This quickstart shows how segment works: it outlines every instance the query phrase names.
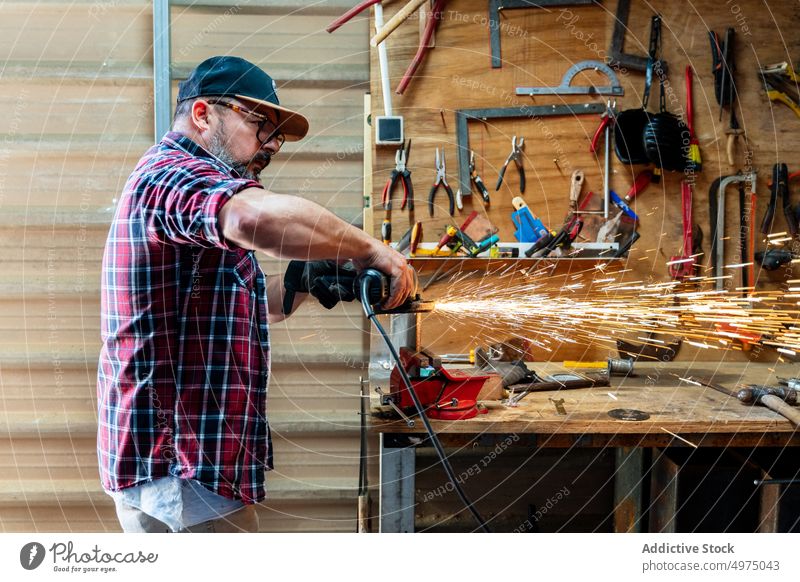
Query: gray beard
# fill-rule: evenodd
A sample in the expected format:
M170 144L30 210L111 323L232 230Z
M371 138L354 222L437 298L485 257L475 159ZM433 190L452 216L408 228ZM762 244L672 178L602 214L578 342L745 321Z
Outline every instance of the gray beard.
M264 169L268 166L271 160L271 154L259 150L253 157L248 160L236 160L227 148L228 139L224 128L224 124L220 123L219 131L211 138L209 145L209 152L225 164L230 167L239 175L246 179L258 181L262 170L260 169L253 171L248 167L251 162L256 160L264 162Z

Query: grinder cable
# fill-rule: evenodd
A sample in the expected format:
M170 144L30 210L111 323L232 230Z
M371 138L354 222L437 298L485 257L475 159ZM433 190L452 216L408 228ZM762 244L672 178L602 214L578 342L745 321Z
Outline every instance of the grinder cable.
M480 529L485 533L491 533L489 527L477 511L462 489L449 462L446 457L445 452L429 420L424 412L423 407L407 373L402 364L399 356L385 330L377 318L374 309L370 302L370 286L380 274L374 271L369 270L359 280L359 290L361 302L366 316L375 326L381 335L395 361L399 373L413 401L418 414L430 438L432 444L449 479L462 502L477 522Z

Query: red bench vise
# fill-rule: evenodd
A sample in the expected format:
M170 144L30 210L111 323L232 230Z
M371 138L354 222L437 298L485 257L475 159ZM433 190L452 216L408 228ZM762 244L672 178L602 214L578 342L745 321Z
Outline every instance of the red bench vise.
M409 377L427 416L432 419L451 420L469 419L481 412L486 413L486 408L478 409L477 398L486 381L491 378L493 374L477 374L472 370L449 370L442 367L440 359L425 349L416 352L408 348L401 347L399 353L402 365ZM392 371L390 377L390 396L399 408L416 410L410 394L403 380L397 365Z

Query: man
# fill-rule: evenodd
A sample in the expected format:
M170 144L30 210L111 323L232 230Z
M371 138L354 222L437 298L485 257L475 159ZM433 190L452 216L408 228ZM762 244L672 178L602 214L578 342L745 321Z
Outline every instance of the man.
M274 81L255 65L236 57L214 57L200 64L180 87L172 132L144 155L126 183L109 234L103 258L101 324L103 344L98 367L98 456L103 487L114 498L120 523L126 532L210 531L258 531L254 504L265 498L264 471L272 468L271 446L265 408L269 366L268 323L283 320L311 291L329 308L348 292L319 282L339 270L335 262L351 261L357 269L373 267L389 275L392 283L387 308L401 304L412 291L412 274L403 256L314 203L301 198L267 192L256 180L286 140L301 140L309 130L306 118L279 105ZM276 257L312 261L291 261L287 276L266 280L254 257L255 249Z

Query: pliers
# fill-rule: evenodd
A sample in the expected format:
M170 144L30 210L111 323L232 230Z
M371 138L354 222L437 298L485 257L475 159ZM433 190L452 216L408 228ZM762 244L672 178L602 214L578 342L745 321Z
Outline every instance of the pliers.
M436 148L435 160L437 173L435 180L428 197L429 216L433 217L434 213L434 201L435 195L438 189L439 185L443 185L448 196L449 202L449 214L453 217L455 208L455 201L453 192L446 179L445 153L443 148L440 159L439 148Z
M406 163L411 145L410 139L409 142L398 150L395 157L396 165L384 187L382 195L383 208L386 210L391 210L392 204L392 193L399 178L402 182L403 192L403 197L400 210L405 209L407 203L410 212L414 210L414 200L413 185L411 179L411 173L406 167Z
M598 144L600 137L604 135L606 128L614 122L614 108L616 107L616 103L612 104L609 102L605 111L601 116L601 121L590 143L590 153L597 153Z
M512 150L500 171L496 188L496 191L499 191L503 182L505 172L510 162L513 161L518 169L520 176L520 192L524 194L525 188L525 174L521 156L524 145L524 139L522 136L518 143L515 135L512 138Z

